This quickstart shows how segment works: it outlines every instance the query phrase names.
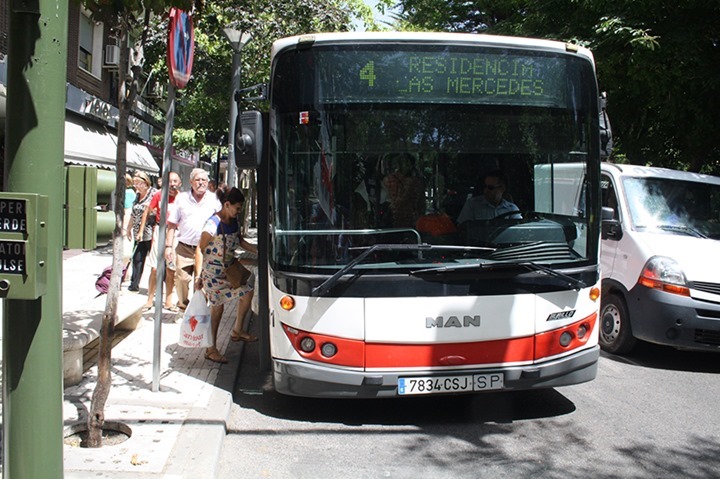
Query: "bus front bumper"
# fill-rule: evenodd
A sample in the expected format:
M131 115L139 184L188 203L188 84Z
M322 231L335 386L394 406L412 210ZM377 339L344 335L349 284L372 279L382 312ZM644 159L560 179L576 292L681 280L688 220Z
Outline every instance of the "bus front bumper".
M478 374L502 374L504 379L503 388L495 391L523 390L559 387L586 382L595 379L599 354L599 347L595 346L565 357L536 364L519 366L454 370L413 371L412 373L351 371L315 364L273 359L274 388L281 394L308 397L360 398L398 397L398 378L415 376L430 377L464 376Z

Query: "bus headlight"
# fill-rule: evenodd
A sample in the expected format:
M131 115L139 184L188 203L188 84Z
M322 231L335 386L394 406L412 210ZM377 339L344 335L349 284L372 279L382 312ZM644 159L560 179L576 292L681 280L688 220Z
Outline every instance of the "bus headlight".
M299 344L302 351L308 353L312 352L315 348L316 344L314 339L308 336L306 336L301 340Z
M329 358L333 357L337 352L337 348L333 343L327 342L321 345L321 353L324 357Z
M583 323L578 328L576 333L578 338L578 339L582 340L584 338L588 331L588 325L587 325Z

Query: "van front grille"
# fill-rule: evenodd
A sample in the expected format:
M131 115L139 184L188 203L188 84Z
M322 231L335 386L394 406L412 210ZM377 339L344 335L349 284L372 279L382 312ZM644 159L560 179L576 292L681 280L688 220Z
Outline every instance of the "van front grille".
M720 319L720 311L709 310L705 309L696 309L696 312L699 317L707 318Z
M705 292L707 293L720 295L720 283L700 282L691 282L690 287L699 291Z
M710 345L716 346L720 346L720 331L701 329L695 329L695 342Z

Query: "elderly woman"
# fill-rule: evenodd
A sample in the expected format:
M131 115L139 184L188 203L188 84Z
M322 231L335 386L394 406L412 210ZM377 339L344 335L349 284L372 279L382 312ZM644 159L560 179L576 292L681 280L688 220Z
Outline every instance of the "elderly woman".
M126 186L124 204L123 231L127 231L131 224L131 217L132 207L136 197L136 193L134 189L133 180L132 176L129 174L125 174L125 180ZM123 248L123 258L124 270L128 268L131 260L133 249L133 240L124 237ZM125 277L123 272L123 281Z
M245 200L241 191L234 187L229 190L218 189L216 192L222 208L205 223L196 252L195 271L201 271L201 275L196 275L195 289L203 289L211 306L211 326L214 345L206 350L205 358L213 362L226 363L227 359L217 349L217 335L225 304L239 298L237 314L231 334L231 341L256 341L257 337L251 335L244 330L243 320L250 307L253 293L252 287L247 284L234 289L225 276L225 268L234 257L235 250L239 247L257 255L257 247L249 243L241 236L238 222L236 218Z
M153 229L155 222L155 218L149 219L145 222L144 228L141 230L143 214L148 205L155 191L147 174L143 172L136 172L133 177L133 182L136 192L136 198L132 205L131 220L126 232L128 240L135 240L134 252L132 258L132 272L130 284L127 290L135 292L139 291L139 282L142 276L146 257L151 246Z

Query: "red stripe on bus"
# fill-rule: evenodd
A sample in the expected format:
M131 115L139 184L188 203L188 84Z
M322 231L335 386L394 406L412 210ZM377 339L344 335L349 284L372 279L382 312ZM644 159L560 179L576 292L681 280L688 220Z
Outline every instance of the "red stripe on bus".
M585 345L590 338L598 315L594 313L589 316L564 327L526 337L474 342L426 344L410 344L366 343L366 365L367 369L378 368L428 367L441 366L498 364L505 363L526 362L554 356ZM562 346L559 338L566 331L572 336L568 345ZM579 338L577 332L582 325L585 330L584 336Z
M379 368L403 368L497 364L535 361L561 354L585 345L591 336L597 321L597 314L593 313L589 316L564 327L525 337L473 342L424 344L368 343L358 340L342 338L303 331L282 324L284 331L298 353L308 360L342 366L372 369ZM324 343L333 343L337 348L337 353L331 357L325 357L321 352L321 348ZM304 338L312 338L316 347L311 351L303 351L299 345ZM567 345L562 345L560 339L565 331L571 336ZM579 330L584 330L584 336L578 337Z
M533 337L518 338L477 342L422 344L390 344L366 343L366 368L380 368L430 367L435 366L489 364L510 362L533 361Z

